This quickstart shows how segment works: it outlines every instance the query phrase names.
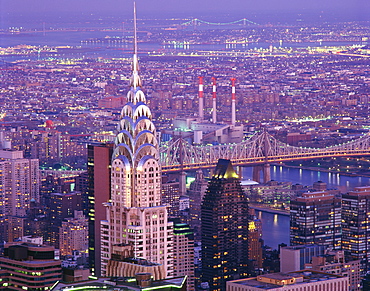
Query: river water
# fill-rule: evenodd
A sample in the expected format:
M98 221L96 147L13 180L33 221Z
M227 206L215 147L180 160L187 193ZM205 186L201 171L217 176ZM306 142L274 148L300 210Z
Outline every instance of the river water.
M271 179L281 182L284 181L292 182L294 184L298 183L304 185L310 185L320 180L328 184L328 189L338 188L343 193L353 190L356 186L365 186L370 185L370 178L366 177L358 177L346 176L335 173L331 173L309 170L285 167L283 166L271 166ZM289 228L290 224L289 220L289 216L268 213L266 212L256 211L256 215L262 221L262 225L264 244L276 249L281 242L289 245ZM243 179L252 179L252 167L247 168L243 168Z
M283 243L289 245L290 220L289 216L285 215L274 214L261 211L256 211L256 215L262 222L262 233L264 244L273 248L274 249L278 249L278 244Z
M77 31L55 30L44 32L34 32L14 34L0 34L0 47L10 47L18 45L47 46L51 47L58 46L65 46L82 47L81 51L65 51L59 54L42 52L41 55L36 54L32 55L1 55L0 60L7 61L12 61L20 59L46 59L51 57L56 58L83 58L88 57L92 58L105 57L111 58L114 57L129 57L132 53L132 45L131 40L122 35L122 32L114 31L98 30L91 31ZM266 49L272 45L276 47L293 47L298 48L309 47L332 46L347 46L362 43L358 42L311 42L281 43L267 43L263 42L257 43L233 44L197 44L185 45L178 43L165 45L153 42L154 43L139 43L139 54L146 55L150 52L186 52L211 51L248 51L261 48ZM126 39L122 44L119 40L122 36ZM104 42L97 42L98 39Z
M291 182L294 184L301 184L304 186L308 186L313 185L314 182L321 181L327 183L328 189L339 189L343 193L353 190L355 186L356 187L361 186L370 185L370 177L351 176L347 176L336 173L331 173L304 169L292 168L281 166L271 166L271 179L281 182ZM244 167L243 170L243 179L252 179L252 175L253 167Z

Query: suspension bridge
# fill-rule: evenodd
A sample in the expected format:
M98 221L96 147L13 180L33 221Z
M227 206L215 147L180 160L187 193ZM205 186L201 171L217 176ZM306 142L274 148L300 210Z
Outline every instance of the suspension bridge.
M201 24L212 25L219 26L223 26L237 24L241 24L244 26L248 25L246 24L260 25L255 22L252 21L245 18L238 20L230 22L220 23L222 22L211 22L203 20L196 18L193 19L188 21L181 24L181 25L188 26L197 26Z
M273 163L290 161L331 157L363 156L370 155L370 134L366 134L359 138L343 144L322 148L309 148L292 146L279 141L266 131L262 131L256 133L249 139L237 144L209 145L192 145L181 138L175 140L171 140L168 144L160 148L160 158L163 172L177 172L190 170L211 168L215 167L219 159L226 159L231 160L234 166L261 166Z

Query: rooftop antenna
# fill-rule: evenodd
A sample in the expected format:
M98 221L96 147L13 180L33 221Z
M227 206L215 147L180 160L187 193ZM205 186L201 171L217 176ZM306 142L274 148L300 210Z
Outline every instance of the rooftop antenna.
M137 50L137 27L136 8L136 2L134 2L134 45L133 64L133 69L131 81L131 86L135 88L134 89L135 91L137 87L141 87L141 81L138 73L139 71L138 59Z

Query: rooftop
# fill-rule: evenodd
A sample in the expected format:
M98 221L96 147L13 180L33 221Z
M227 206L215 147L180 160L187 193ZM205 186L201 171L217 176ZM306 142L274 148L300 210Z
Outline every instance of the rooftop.
M238 178L238 176L235 171L230 160L223 159L219 159L213 177L220 179L237 178Z
M303 271L292 272L288 273L275 273L263 275L258 276L258 277L229 281L228 284L232 283L235 284L244 285L252 287L259 288L263 290L267 290L271 289L280 288L285 285L296 285L300 284L311 283L319 281L334 280L334 279L343 278L343 277L335 275L324 273L312 271L303 270Z
M165 289L168 291L172 290L172 288L181 289L183 285L186 281L186 277L180 277L155 281L153 281L150 287L139 287L136 282L136 278L118 277L116 278L100 278L83 282L76 283L76 282L68 284L59 282L53 286L51 290L55 291L92 290L103 290L107 291L112 290L119 291L123 290L127 291L131 290L140 291L155 289Z

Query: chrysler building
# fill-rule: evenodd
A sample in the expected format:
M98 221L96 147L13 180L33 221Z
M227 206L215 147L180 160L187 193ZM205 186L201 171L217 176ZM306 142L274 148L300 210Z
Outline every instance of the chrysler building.
M102 276L107 275L107 266L112 254L113 245L133 245L134 258L140 258L163 265L168 277L172 277L173 258L172 254L173 246L173 222L168 222L167 207L161 204L161 168L159 161L158 141L156 135L156 129L152 121L152 114L146 103L146 97L142 90L142 85L139 73L137 46L136 11L134 5L134 49L132 69L132 75L130 81L130 89L127 95L127 103L122 109L119 121L111 165L111 198L106 204L106 220L101 223L102 239L101 243L102 259Z

